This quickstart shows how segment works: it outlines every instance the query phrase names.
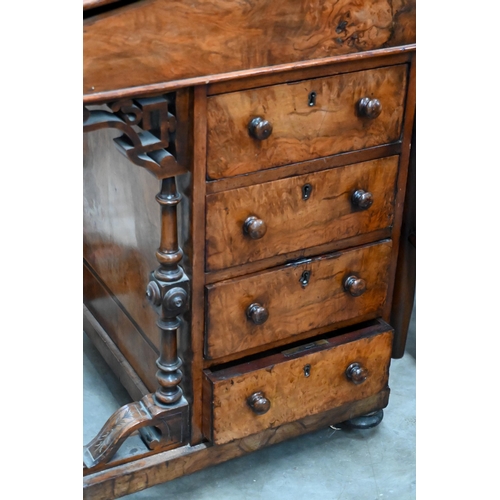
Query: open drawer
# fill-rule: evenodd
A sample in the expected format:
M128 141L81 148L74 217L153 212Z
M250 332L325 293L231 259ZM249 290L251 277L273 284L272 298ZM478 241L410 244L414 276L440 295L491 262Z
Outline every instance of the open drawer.
M221 444L337 407L347 403L370 397L387 388L393 333L392 328L380 319L370 325L330 338L325 338L241 364L220 369L205 370L204 407L205 435L216 444Z

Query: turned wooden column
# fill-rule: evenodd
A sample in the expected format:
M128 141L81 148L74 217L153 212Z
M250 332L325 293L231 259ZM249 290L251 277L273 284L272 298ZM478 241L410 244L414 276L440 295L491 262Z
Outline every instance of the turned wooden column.
M177 208L181 198L177 190L175 177L162 180L161 189L156 198L161 207L161 231L160 246L155 254L160 265L152 274L146 293L151 304L158 309L159 317L157 324L160 330L160 356L156 362L158 369L156 376L160 386L154 396L156 402L160 405L166 406L176 403L182 396L182 391L179 385L182 378L181 366L182 362L177 353L177 336L181 321L180 315L186 311L188 306L189 282L187 277L179 264L183 255L178 243L177 222Z

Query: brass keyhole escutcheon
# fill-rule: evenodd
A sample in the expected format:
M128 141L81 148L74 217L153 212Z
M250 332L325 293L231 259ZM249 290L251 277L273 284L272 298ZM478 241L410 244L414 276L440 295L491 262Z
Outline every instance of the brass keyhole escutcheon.
M316 99L317 95L316 92L312 91L309 95L309 101L308 103L310 107L314 106L316 103Z
M304 289L309 283L311 275L311 271L307 270L303 272L299 280L299 281Z
M310 364L308 364L303 367L304 375L306 378L310 376L311 365Z
M303 200L307 200L310 198L312 191L312 185L308 183L302 187L302 196Z

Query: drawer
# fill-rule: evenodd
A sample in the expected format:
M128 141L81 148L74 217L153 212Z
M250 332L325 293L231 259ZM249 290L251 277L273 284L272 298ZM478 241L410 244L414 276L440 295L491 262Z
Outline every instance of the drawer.
M354 319L372 319L380 314L386 299L388 283L388 273L392 252L392 240L385 240L380 242L315 258L245 277L228 280L207 286L206 293L207 302L205 352L207 358L213 359L279 341L307 331Z
M208 99L207 120L208 133L207 174L210 179L219 179L335 154L390 143L400 139L407 77L407 65L394 66L339 75L213 96Z
M398 156L385 158L288 178L208 195L206 205L206 266L208 271L218 270L259 260L367 233L392 226L398 163Z
M243 364L217 371L205 370L204 412L212 425L212 439L215 444L221 444L337 407L372 396L387 388L392 342L392 329L381 320L372 325L344 335L322 340Z

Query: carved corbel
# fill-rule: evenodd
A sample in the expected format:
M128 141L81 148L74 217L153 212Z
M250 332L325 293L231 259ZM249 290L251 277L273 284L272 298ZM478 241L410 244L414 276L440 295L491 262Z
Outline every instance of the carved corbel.
M175 117L169 110L171 98L163 97L128 100L108 104L110 111L84 109L84 132L110 127L124 131L124 135L114 140L119 151L130 159L133 163L146 169L161 180L161 188L156 198L161 208L161 227L160 246L155 254L160 266L151 273L145 294L158 315L157 325L160 331L160 355L156 363L158 369L156 376L159 387L155 393L146 395L141 401L125 405L112 415L98 434L84 449L84 467L91 468L110 460L127 437L137 429L150 449L161 451L184 444L188 438L189 420L189 408L180 386L182 378L182 360L178 357L177 338L183 315L189 308L190 298L189 279L180 265L184 254L178 244L177 209L182 197L177 189L175 175L187 172L184 166L179 165L174 155L176 122Z
M90 110L84 106L83 111L83 125L84 133L106 128L115 128L122 131L124 134L114 140L117 149L133 163L146 169L160 180L187 172L185 166L179 164L175 157L175 152L170 151L175 148L175 141L176 119L169 109L173 99L167 95L158 97L131 99L117 101L107 104L109 111L100 109Z

